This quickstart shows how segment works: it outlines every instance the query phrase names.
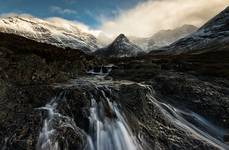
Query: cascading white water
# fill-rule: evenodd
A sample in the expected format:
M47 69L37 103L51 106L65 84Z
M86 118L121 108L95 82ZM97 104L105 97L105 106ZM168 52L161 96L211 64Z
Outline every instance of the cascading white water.
M121 113L117 104L117 103L111 100L112 93L110 88L107 86L113 86L114 83L111 81L107 82L97 81L89 81L84 79L82 80L72 81L72 84L60 85L68 88L72 86L82 87L83 90L89 95L91 103L89 110L89 128L87 136L87 143L86 150L138 150L143 149L137 141L126 121L125 115ZM147 85L139 84L141 86L147 88L149 92L146 95L151 102L160 110L166 119L172 123L179 129L190 133L196 137L211 144L220 149L228 149L229 147L221 141L220 141L223 135L223 131L213 125L205 119L197 114L193 112L189 112L178 109L168 104L163 103L155 98L151 88ZM78 127L77 127L73 119L67 116L65 116L59 113L56 108L58 106L58 102L65 98L64 93L62 93L56 97L49 103L45 107L39 108L39 109L48 111L48 117L44 120L44 124L41 132L39 136L37 146L37 150L62 150L59 145L57 137L58 133L53 125L63 128L67 127L73 129L75 132ZM97 92L91 92L87 87L93 88ZM68 146L63 147L67 150Z
M136 140L124 118L124 115L120 111L116 103L110 101L109 97L107 97L103 89L110 90L105 86L100 86L100 89L96 84L90 83L95 89L98 93L102 93L103 101L98 101L94 98L92 93L91 93L85 89L91 96L91 103L89 121L90 121L89 132L87 136L87 144L88 142L87 150L135 150L139 149L137 146ZM77 128L73 119L67 116L60 114L57 110L58 103L65 98L63 91L61 94L54 98L44 107L38 108L39 109L48 111L48 117L44 121L43 127L41 132L40 132L36 148L38 150L59 150L61 149L59 145L57 137L58 133L55 128L54 124L60 128L69 127L74 130ZM84 83L87 87L89 82L83 81L85 82L79 81L79 86ZM72 85L77 85L77 83L73 83ZM109 112L108 112L104 109L109 109ZM68 148L66 145L65 149L67 150Z
M89 150L137 150L137 145L136 147L135 139L125 120L119 110L116 103L112 103L109 98L105 95L104 91L101 91L103 96L108 104L108 106L110 110L113 115L109 117L107 116L105 111L105 107L101 101L97 103L93 96L91 98L90 118L89 116L90 123L89 134L88 136Z
M219 140L222 139L223 134L223 130L220 129L211 124L211 123L204 118L197 114L193 112L186 112L178 109L168 104L159 101L152 95L154 95L150 86L139 84L139 85L144 87L148 89L149 93L147 95L148 99L151 100L152 103L159 108L159 109L168 120L176 126L182 130L186 132L190 132L191 133L197 137L211 144L220 149L225 150L229 149L229 146ZM188 117L190 118L188 120L187 116Z
M2 150L7 150L7 142L9 138L8 137L4 139L4 143L1 149Z
M59 134L57 130L55 129L57 128L61 129L62 128L70 128L74 131L76 131L77 127L74 121L71 117L65 116L61 114L57 111L58 102L64 100L65 98L65 92L61 92L58 96L53 98L45 107L37 108L40 110L44 110L48 111L48 116L44 121L43 125L42 130L39 135L38 141L36 147L37 150L59 150L61 149L59 145L58 136ZM67 150L67 142L64 146L65 149Z

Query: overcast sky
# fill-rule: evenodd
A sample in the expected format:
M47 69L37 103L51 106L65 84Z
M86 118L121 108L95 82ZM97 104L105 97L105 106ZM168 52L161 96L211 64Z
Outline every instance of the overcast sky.
M121 33L127 34L128 35L144 37L150 36L156 32L163 29L172 29L187 24L191 24L196 26L200 26L225 8L229 5L229 0L0 0L0 14L4 15L9 13L28 14L41 18L59 17L79 23L88 29L102 31L107 34L115 36Z

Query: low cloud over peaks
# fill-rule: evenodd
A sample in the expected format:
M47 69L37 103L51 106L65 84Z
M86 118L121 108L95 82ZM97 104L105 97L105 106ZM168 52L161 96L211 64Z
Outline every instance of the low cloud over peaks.
M83 31L84 32L89 33L95 36L98 36L99 35L101 31L90 28L89 26L77 21L70 21L62 18L56 17L53 17L45 19L49 22L52 22L50 23L57 25L55 26L63 27L68 30L72 30L72 27L75 27Z
M156 32L160 30L167 29L172 29L181 26L185 24L191 24L197 26L201 26L207 21L221 11L227 6L229 5L229 0L149 0L138 4L138 5L131 9L127 10L123 10L119 12L119 15L112 19L101 19L101 25L99 29L106 33L110 34L115 36L121 33L124 33L130 36L134 36L145 37L152 36Z

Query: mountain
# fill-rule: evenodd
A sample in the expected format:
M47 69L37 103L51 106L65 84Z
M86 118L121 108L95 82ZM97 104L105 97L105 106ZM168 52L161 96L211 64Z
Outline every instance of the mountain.
M64 81L80 74L85 74L88 68L92 66L98 62L94 56L85 53L80 50L68 48L64 49L50 44L42 43L20 36L13 34L4 33L0 33L0 67L1 71L0 76L4 81L17 81L23 83L34 83L53 82L55 83Z
M140 47L140 48L146 52L149 50L149 46L151 46L155 44L155 42L150 40L151 39L147 37L145 38L131 36L129 37L128 37L130 41Z
M139 53L143 53L143 50L139 47L131 42L129 40L124 34L120 34L111 44L104 48L99 49L94 53L97 55L107 57L129 57L138 55Z
M218 47L228 47L223 51L209 51L205 53L191 55L142 55L138 57L124 57L128 56L135 56L143 51L129 40L126 36L121 34L108 46L99 50L98 54L105 57L100 58L91 54L87 54L79 49L63 48L29 39L20 35L0 32L0 146L2 150L78 150L149 150L153 149L164 150L178 149L187 150L229 150L229 59L229 45L224 43ZM55 24L55 27L63 27L67 30L72 30L68 24ZM217 25L219 32L224 33L215 20L212 25L205 25L209 27ZM29 30L31 26L19 26Z
M97 39L92 35L83 31L76 25L75 24L68 21L62 20L57 21L51 20L44 20L40 19L30 16L14 16L10 17L0 18L0 32L16 34L39 42L50 44L60 47L69 47L75 49L80 49L84 51L85 52L89 52L93 51L98 48L97 45Z
M159 47L161 47L169 45L178 40L185 37L186 36L195 31L198 29L196 26L190 25L183 25L183 26L170 30L162 30L158 32L151 37L150 36L150 41L154 41L155 42L154 46Z
M184 37L197 30L198 28L192 25L183 25L183 26L173 29L166 30L162 30L154 34L153 36L146 38L129 37L131 42L135 43L137 45L143 49L143 50L148 51L155 49L157 49L161 47L167 46L180 39Z
M162 48L166 50L167 50L171 53L175 54L188 53L201 53L209 51L213 51L218 50L229 44L229 23L228 25L229 19L229 7L227 7L227 8L212 19L209 21L198 30L192 34L186 37L181 39L167 47Z

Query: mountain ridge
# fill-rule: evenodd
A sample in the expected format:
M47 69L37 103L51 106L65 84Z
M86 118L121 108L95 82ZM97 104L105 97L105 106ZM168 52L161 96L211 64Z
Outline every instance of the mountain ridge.
M229 20L229 7L227 7L221 12L217 15L211 19L198 30L195 32L175 42L167 47L161 48L164 50L168 50L168 52L172 54L193 53L202 53L207 51L210 50L215 47L215 48L220 47L224 45L229 44L229 28L228 24ZM153 53L153 52L154 51L150 52Z
M64 48L65 47L69 47L75 49L80 49L88 53L97 49L98 48L97 43L97 38L92 35L83 31L77 27L77 25L72 24L68 22L62 24L53 22L55 21L48 20L44 20L40 19L30 16L9 16L11 17L6 17L0 18L0 32L9 33L19 35L25 37L29 39L35 40L39 42L50 44L60 47Z
M152 50L157 49L161 47L167 46L180 39L192 33L198 29L196 26L190 25L184 24L186 25L172 29L165 30L161 30L157 32L150 37L143 38L133 37L129 37L130 41L134 43L140 47L145 51L147 52Z

